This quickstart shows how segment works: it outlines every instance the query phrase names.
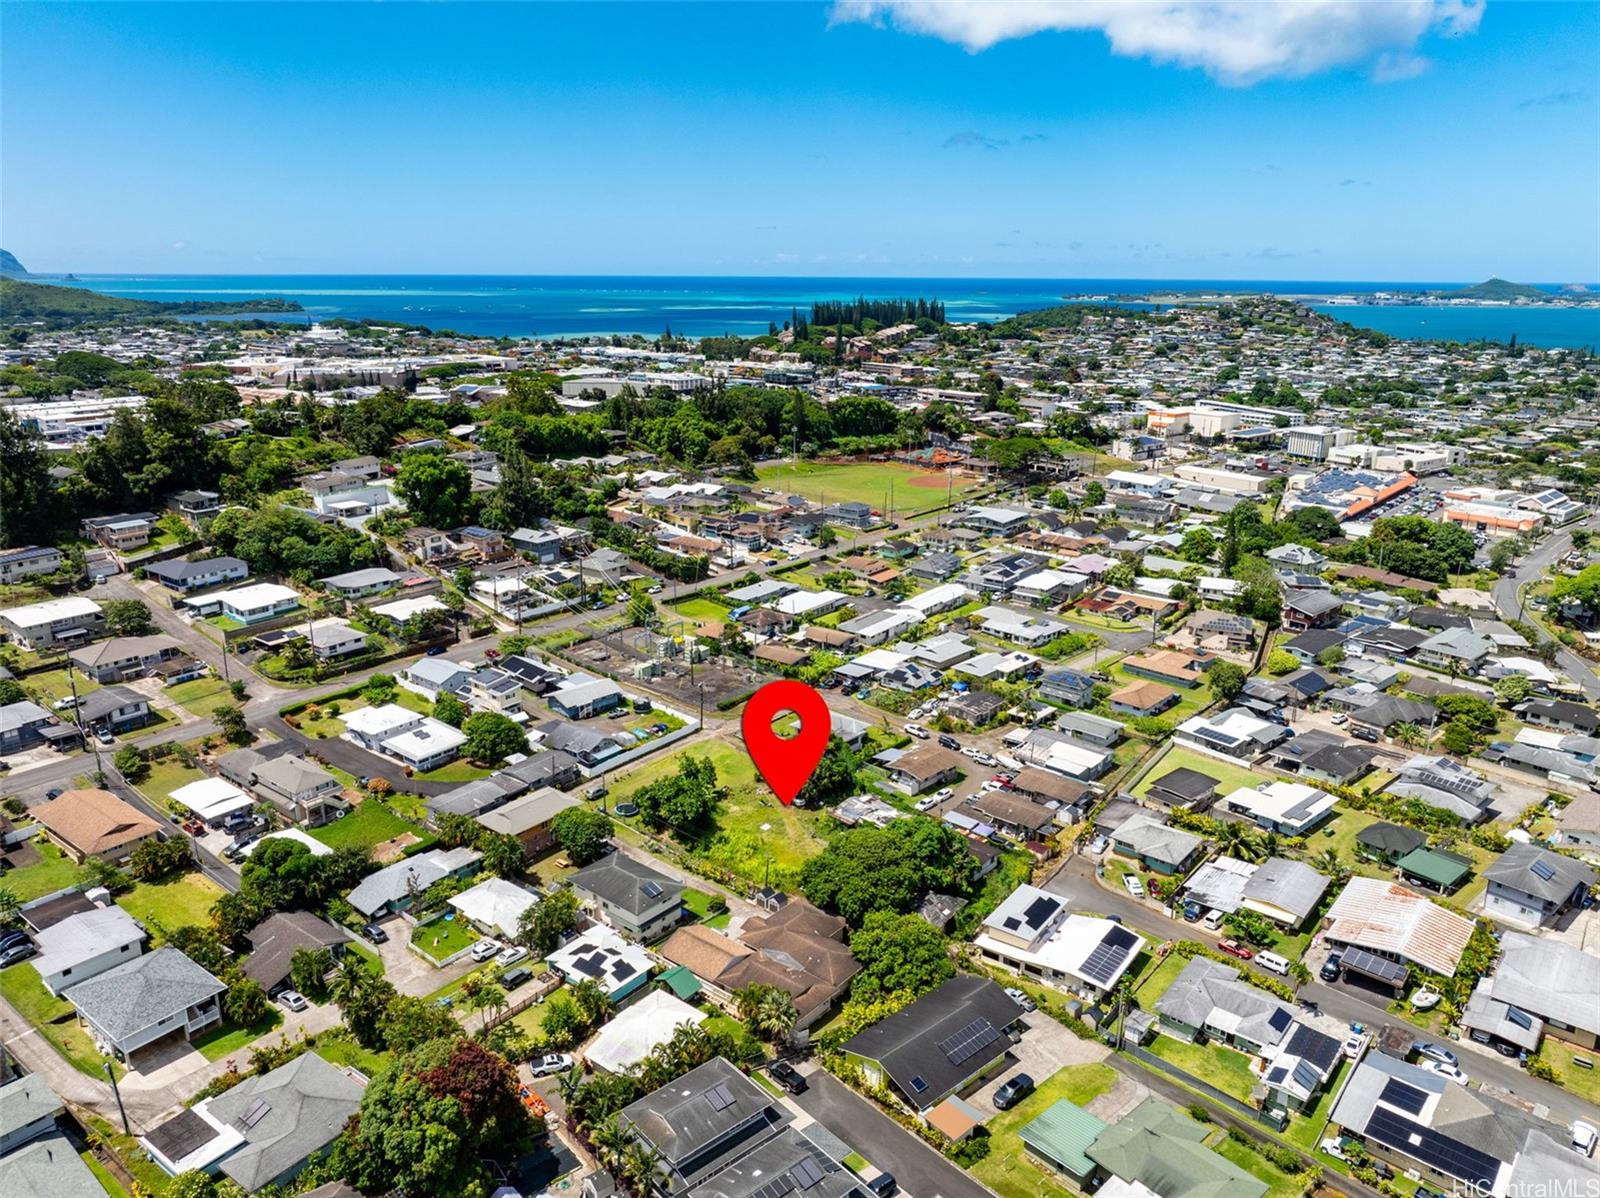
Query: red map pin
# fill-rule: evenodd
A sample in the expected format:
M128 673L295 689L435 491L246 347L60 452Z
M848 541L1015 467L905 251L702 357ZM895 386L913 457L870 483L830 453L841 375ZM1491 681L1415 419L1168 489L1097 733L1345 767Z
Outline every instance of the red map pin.
M760 773L783 804L790 805L811 776L826 749L831 731L831 711L816 689L798 681L779 680L762 687L747 702L742 719L742 731L747 750ZM780 737L772 727L774 718L784 711L793 711L801 721L799 731L791 738Z

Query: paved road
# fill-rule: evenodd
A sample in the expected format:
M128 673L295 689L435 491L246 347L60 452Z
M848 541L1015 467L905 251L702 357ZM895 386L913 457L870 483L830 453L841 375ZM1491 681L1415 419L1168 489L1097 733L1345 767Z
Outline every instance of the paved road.
M1094 863L1072 852L1045 884L1046 889L1067 899L1076 909L1120 917L1123 922L1157 941L1183 938L1207 943L1219 938L1199 926L1165 917L1157 907L1131 899L1126 893L1101 886L1094 877ZM1568 1123L1579 1117L1594 1119L1594 1107L1564 1089L1529 1076L1522 1068L1498 1056L1458 1046L1463 1068L1474 1080L1499 1087L1548 1108L1552 1120ZM1300 988L1300 998L1317 1003L1322 1011L1346 1022L1360 1022L1371 1026L1395 1021L1384 997L1347 984L1328 986L1315 981Z
M1566 555L1571 547L1571 528L1558 531L1539 544L1519 562L1513 575L1499 580L1493 585L1492 595L1498 611L1505 619L1521 619L1523 614L1520 593L1523 587L1548 576L1550 566ZM1575 682L1590 701L1600 700L1600 679L1593 664L1564 648L1559 648L1556 662ZM1600 528L1600 515L1572 527ZM1534 625L1542 640L1549 639L1538 625Z
M808 1082L807 1090L791 1100L879 1169L893 1174L902 1190L914 1198L994 1198L989 1190L965 1174L942 1155L823 1070L814 1066L803 1068Z

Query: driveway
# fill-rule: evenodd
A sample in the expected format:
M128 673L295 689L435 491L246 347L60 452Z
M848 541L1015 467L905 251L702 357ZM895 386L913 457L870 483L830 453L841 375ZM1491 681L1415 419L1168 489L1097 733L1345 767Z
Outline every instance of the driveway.
M894 1175L901 1189L912 1198L994 1198L989 1191L916 1136L906 1130L821 1068L808 1064L800 1067L809 1084L805 1092L789 1100L878 1168Z
M374 945L362 939L363 945L379 954L385 976L400 993L415 996L425 996L470 971L479 964L467 956L447 967L437 968L408 947L412 927L402 918L390 918L380 924L389 937L386 942Z
M1110 1055L1110 1048L1101 1043L1080 1038L1052 1018L1038 1011L1025 1016L1023 1022L1027 1028L1019 1042L1008 1051L1006 1064L973 1093L964 1099L987 1116L998 1113L993 1101L995 1090L1019 1073L1027 1073L1038 1085L1065 1066L1100 1062Z

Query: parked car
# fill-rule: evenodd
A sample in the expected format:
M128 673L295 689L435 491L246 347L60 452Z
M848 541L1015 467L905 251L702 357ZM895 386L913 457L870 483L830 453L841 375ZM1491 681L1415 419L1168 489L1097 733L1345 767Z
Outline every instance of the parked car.
M1145 889L1143 883L1137 876L1130 874L1124 876L1123 881L1124 886L1133 897L1140 899L1145 898Z
M586 800L593 801L605 797L608 793L608 787L603 783L597 783L590 786L584 791L583 796Z
M38 951L35 945L30 941L14 945L0 953L0 968L8 967L35 955Z
M1093 855L1098 855L1104 852L1109 846L1109 838L1103 834L1096 834L1089 843L1088 848L1088 852Z
M498 984L508 992L514 990L531 979L532 975L531 971L525 967L520 966L501 972L497 978Z
M997 1088L994 1097L994 1105L999 1110L1006 1110L1013 1106L1034 1091L1035 1084L1030 1075L1018 1074Z
M1334 1137L1329 1137L1322 1140L1320 1147L1321 1151L1327 1155L1341 1161L1348 1161L1341 1140Z
M661 593L664 589L663 585L658 583L648 587L646 593L652 595Z
M920 797L915 804L915 809L920 812L925 812L930 810L936 806L942 801L937 794L933 794Z
M1324 962L1319 970L1319 976L1322 981L1331 982L1339 980L1342 972L1341 967L1341 955L1336 953L1330 955Z
M973 758L977 763L986 767L993 768L999 764L998 760L987 752L979 751Z
M384 929L374 923L369 923L363 927L362 931L364 936L372 943L379 944L387 942L388 936Z
M1364 1032L1356 1032L1347 1037L1343 1045L1343 1052L1345 1056L1353 1060L1358 1058L1364 1050L1369 1038Z
M1342 725L1348 721L1348 714L1341 712L1333 714L1330 718L1330 723L1336 726Z
M1419 1063L1421 1067L1461 1085L1468 1085L1469 1078L1458 1066L1435 1060L1425 1060Z
M894 1198L899 1191L897 1181L892 1173L884 1172L871 1179L864 1182L875 1198Z
M52 788L47 791L45 796L47 800L51 800L60 796L64 792L59 788Z
M966 746L959 749L960 754L976 761L983 755L982 750L974 746Z
M499 942L491 938L484 938L475 943L470 951L471 959L476 962L483 962L496 955L501 950L502 946Z
M954 796L954 788L950 787L943 787L933 793L932 797L937 802L942 802Z
M953 737L946 734L942 734L937 737L937 742L940 746L953 751L960 751L961 747L959 742Z
M786 1061L776 1061L769 1066L768 1071L770 1076L790 1094L798 1094L806 1091L808 1083L805 1078Z
M502 967L506 967L517 964L528 956L528 949L520 945L510 945L501 950L496 958L496 963Z
M1032 1012L1036 1010L1036 1004L1026 992L1017 987L1012 987L1005 990L1006 995L1014 1001L1026 1012Z
M904 731L910 735L918 739L928 739L930 734L926 728L919 724L913 722L904 725Z
M530 1070L534 1076L540 1076L569 1071L573 1066L573 1058L567 1054L553 1053L547 1054L530 1061Z
M262 838L255 832L245 832L229 842L222 851L222 855L228 860L234 862L240 861L245 857L252 846Z
M110 745L115 743L115 738L108 728L102 727L95 731L94 735L97 742L103 745Z
M1242 960L1250 960L1254 955L1253 950L1232 939L1224 939L1217 944L1220 951Z
M0 936L0 951L4 951L18 944L25 943L30 939L28 933L19 929L15 929Z
M433 645L426 648L425 655L429 657L443 655L446 651L446 647L442 645Z
M57 700L52 703L52 709L56 711L66 711L77 707L80 701L76 696L68 695Z
M298 1012L306 1010L309 1004L302 994L294 990L290 989L280 993L277 1000L291 1012Z
M1197 922L1202 914L1203 909L1198 903L1188 902L1183 906L1182 916L1185 921L1190 922Z
M1422 1042L1415 1045L1415 1052L1426 1061L1441 1063L1453 1066L1459 1066L1459 1061L1456 1055L1450 1050L1441 1045L1431 1042Z
M1379 742L1380 737L1377 731L1369 727L1362 726L1358 726L1351 731L1351 736L1356 739L1375 744Z
M1600 1132L1594 1125L1582 1120L1574 1122L1572 1126L1571 1146L1573 1150L1586 1157L1593 1156L1597 1141L1600 1137Z

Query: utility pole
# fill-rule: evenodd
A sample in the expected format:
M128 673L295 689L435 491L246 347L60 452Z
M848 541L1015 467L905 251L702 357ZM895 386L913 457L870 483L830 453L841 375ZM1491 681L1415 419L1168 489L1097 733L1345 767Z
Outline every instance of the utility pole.
M108 1060L103 1062L103 1069L110 1082L115 1097L125 1134L131 1136L131 1130L113 1068L111 1062Z

